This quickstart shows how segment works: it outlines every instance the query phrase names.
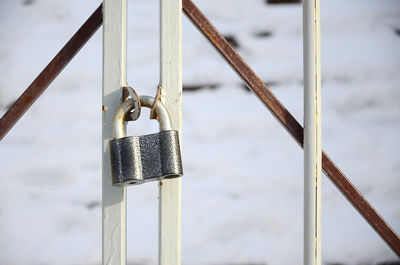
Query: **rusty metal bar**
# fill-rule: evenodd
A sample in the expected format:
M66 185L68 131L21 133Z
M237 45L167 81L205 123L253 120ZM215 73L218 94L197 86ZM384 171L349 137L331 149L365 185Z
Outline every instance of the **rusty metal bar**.
M24 92L3 116L0 120L0 142L3 138L15 124L29 108L45 90L77 53L98 29L101 26L103 18L102 9L102 3L80 28L65 45L60 51L44 69Z
M303 128L278 99L273 94L270 90L225 39L191 0L183 0L183 11L189 19L210 42L234 70L272 113L301 147L303 147ZM322 167L325 173L334 183L337 187L350 202L399 257L400 255L400 238L389 225L355 187L325 153L323 151L322 158Z

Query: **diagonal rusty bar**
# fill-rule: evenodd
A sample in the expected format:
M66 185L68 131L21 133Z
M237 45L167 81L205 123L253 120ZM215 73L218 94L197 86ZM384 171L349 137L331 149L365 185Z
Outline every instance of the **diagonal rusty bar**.
M191 0L183 0L183 11L189 19L204 35L234 70L243 80L251 90L255 92L258 97L272 113L301 147L303 147L303 128L278 99L273 94L264 83L229 44L224 38L205 16ZM323 151L322 158L322 166L325 173L334 183L337 187L367 221L399 257L400 255L400 238L389 225L370 204L336 165L332 161Z
M101 26L103 17L102 10L102 3L59 52L37 77L31 84L3 116L0 120L0 141L44 91L70 61L98 29Z

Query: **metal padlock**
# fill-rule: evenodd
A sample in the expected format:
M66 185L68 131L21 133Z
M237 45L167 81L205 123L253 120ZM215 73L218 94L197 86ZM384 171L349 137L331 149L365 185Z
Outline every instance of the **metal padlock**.
M126 131L124 118L134 107L134 101L130 98L121 104L117 109L114 115L113 122L113 135L115 138L109 142L110 150L112 178L113 185L122 186L139 184L150 181L179 177L183 174L182 167L178 132L170 129L172 128L169 114L162 102L158 101L155 103L154 110L157 114L160 128L160 133L138 136L126 136ZM147 96L140 96L141 106L152 108L154 98Z

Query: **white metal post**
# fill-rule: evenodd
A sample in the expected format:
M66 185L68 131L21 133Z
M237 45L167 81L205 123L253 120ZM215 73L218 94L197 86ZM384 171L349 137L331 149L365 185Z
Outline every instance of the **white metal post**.
M304 77L304 265L321 265L321 169L321 81L320 48L320 0L303 0L303 43Z
M126 265L126 191L124 187L113 187L111 180L110 160L108 143L112 135L112 120L114 112L121 102L122 98L122 92L121 87L126 86L126 0L104 0L103 7L103 104L102 108L103 112L103 126L102 137L103 143L102 172L102 208L103 236L102 241L103 265Z
M182 143L181 137L182 81L181 56L182 58L181 29L182 0L160 0L161 32L161 46L160 81L162 86L161 93L161 100L167 108L171 117L172 125L172 129L179 131L180 141ZM159 265L180 265L181 261L181 178L165 180L160 182L160 196L159 215L160 219L159 258Z

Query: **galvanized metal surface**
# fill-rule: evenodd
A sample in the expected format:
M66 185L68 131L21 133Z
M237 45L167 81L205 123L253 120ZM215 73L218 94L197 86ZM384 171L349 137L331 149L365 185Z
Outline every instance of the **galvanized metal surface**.
M165 179L179 177L183 174L180 151L178 131L163 131L158 133L140 136L133 136L116 139L110 141L110 150L112 169L113 181L113 185L128 185L141 184L145 182Z
M183 0L183 10L189 19L210 42L233 69L243 80L246 84L257 96L271 112L274 116L289 133L300 146L303 147L303 128L278 99L273 94L270 90L264 83L229 44L225 39L191 0ZM400 258L400 238L390 226L363 196L337 166L332 161L323 151L322 156L322 168L325 173L349 201Z
M58 53L44 69L24 92L3 116L0 120L0 141L23 115L29 108L45 90L84 45L103 23L102 3L87 20Z
M110 141L110 151L111 165L113 180L113 185L132 185L139 184L150 181L179 177L183 174L178 132L171 130L171 121L167 110L163 104L159 101L154 102L154 109L159 121L161 132L147 135L126 137L125 132L126 131L124 119L136 105L134 99L130 98L121 104L117 109L114 115L113 122L113 131L116 138ZM154 98L146 96L140 96L141 105L152 109Z

